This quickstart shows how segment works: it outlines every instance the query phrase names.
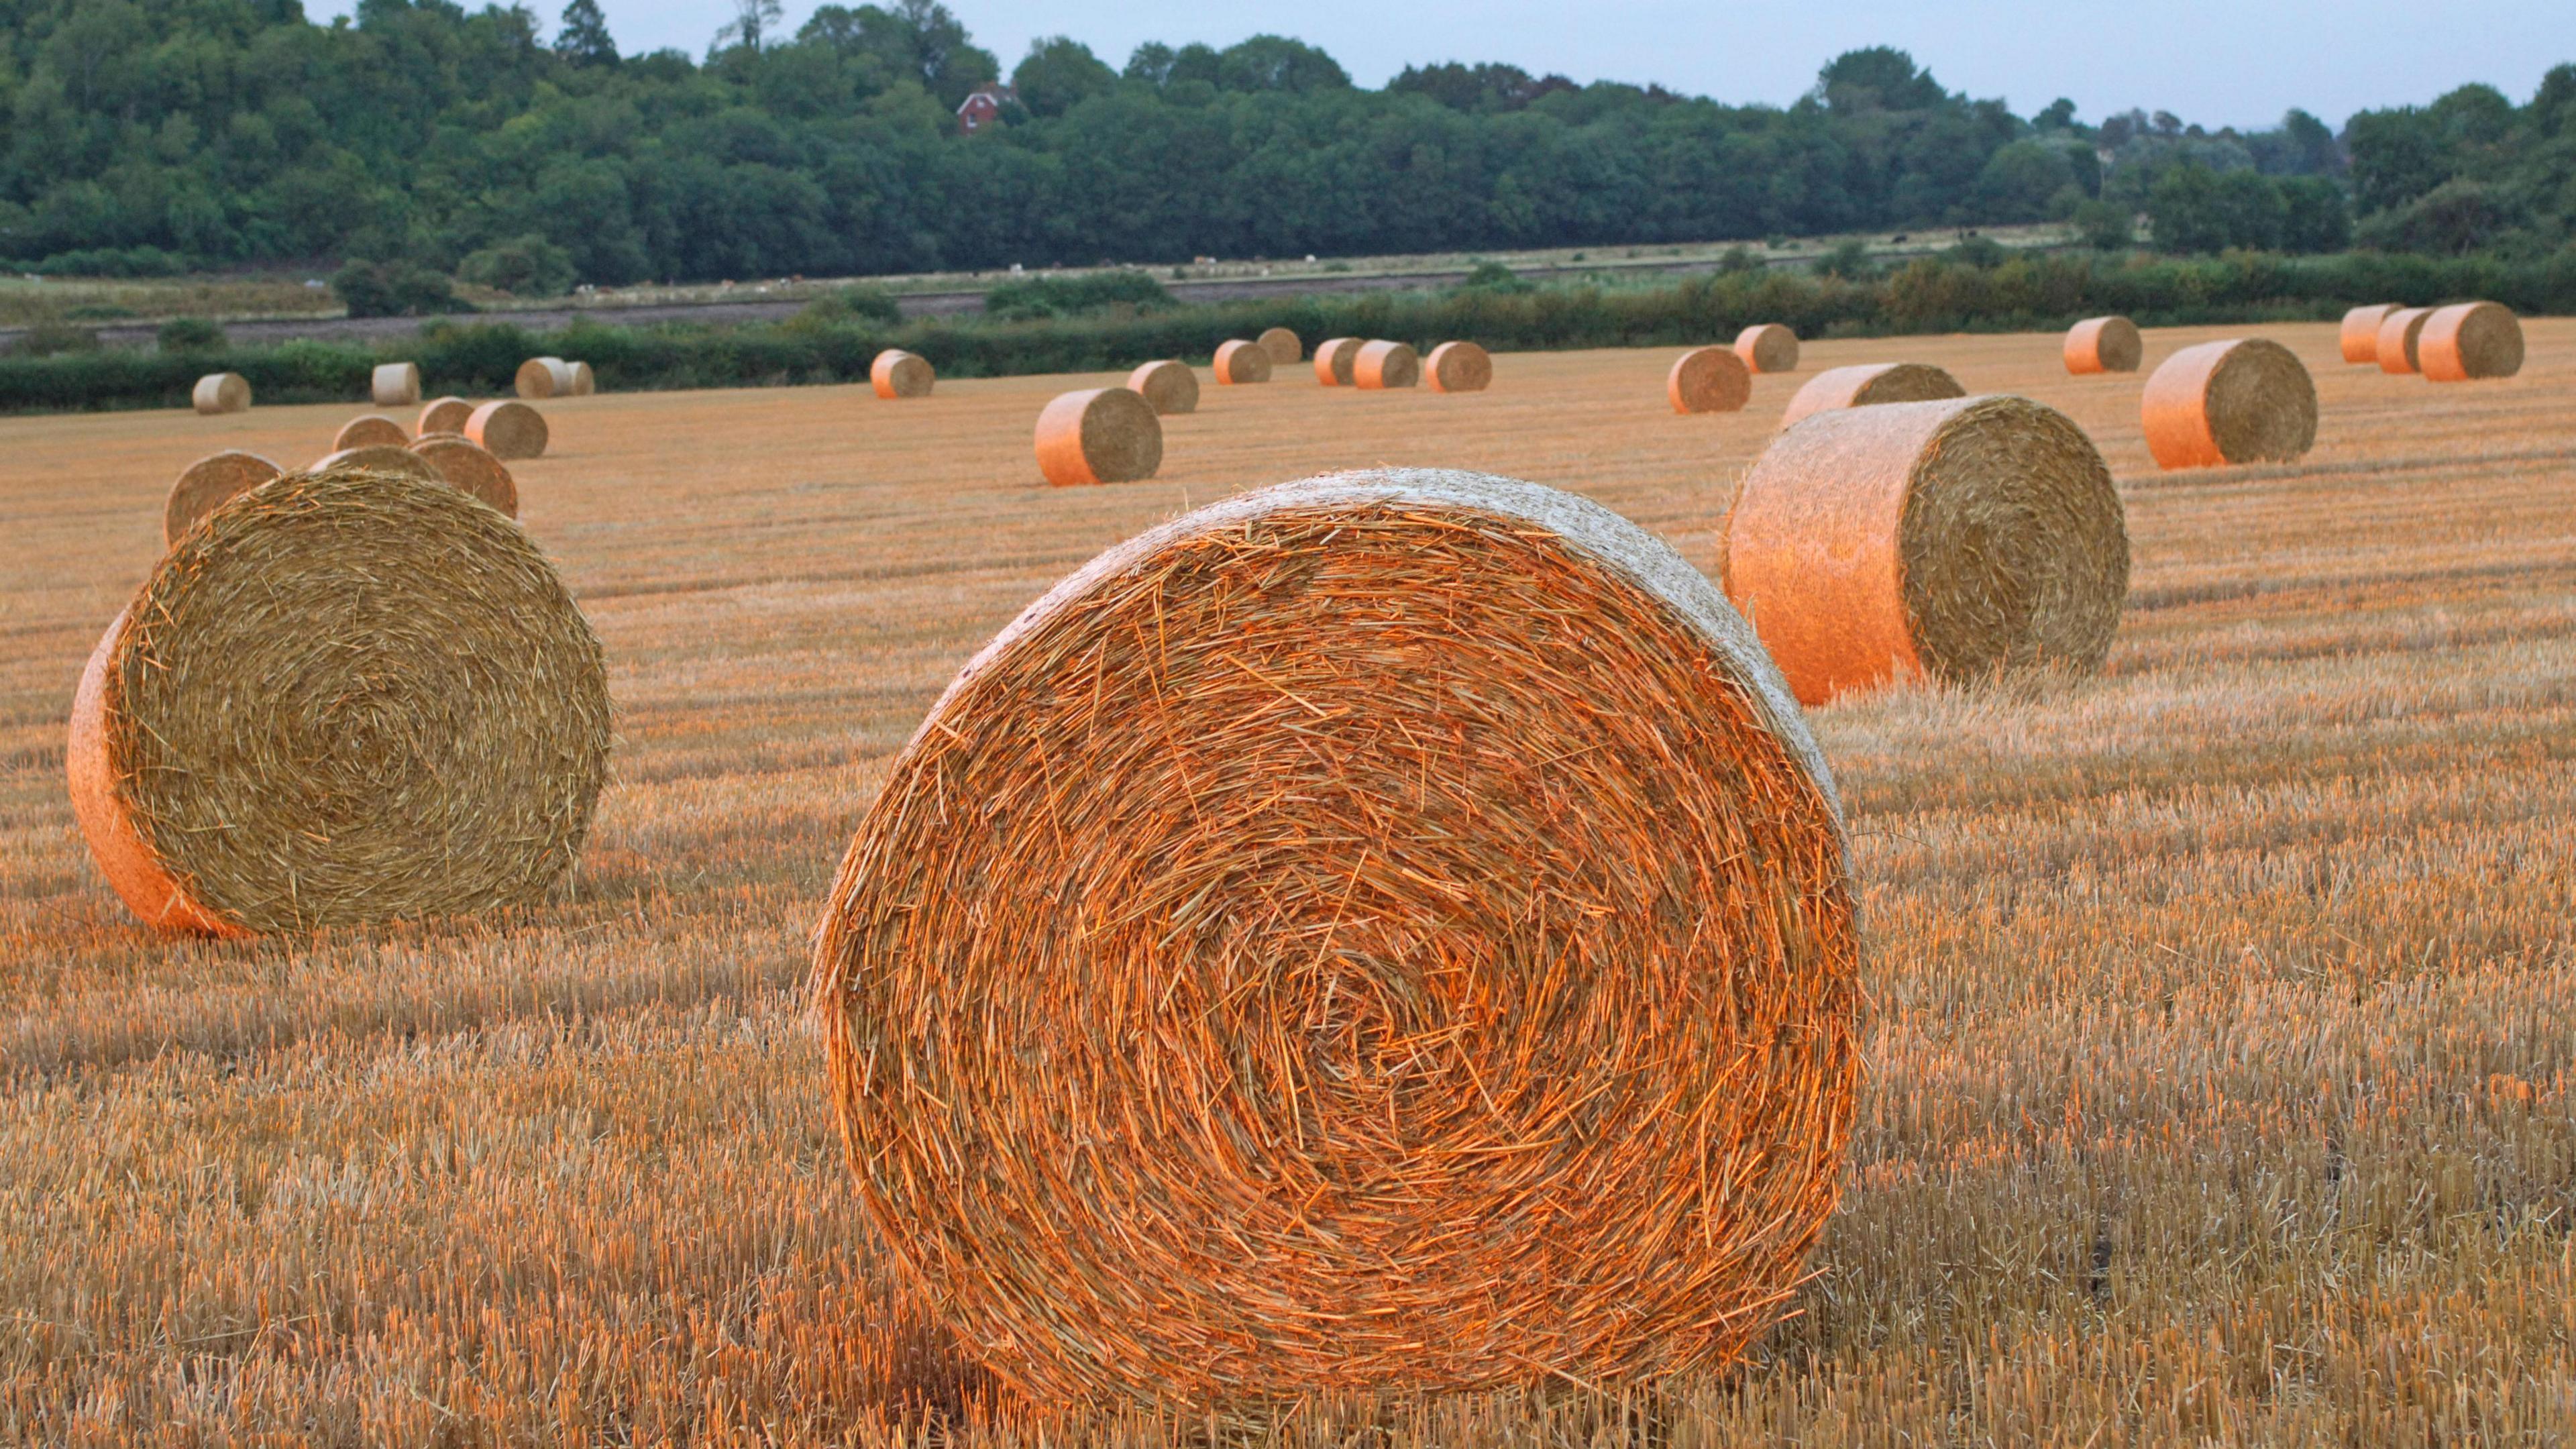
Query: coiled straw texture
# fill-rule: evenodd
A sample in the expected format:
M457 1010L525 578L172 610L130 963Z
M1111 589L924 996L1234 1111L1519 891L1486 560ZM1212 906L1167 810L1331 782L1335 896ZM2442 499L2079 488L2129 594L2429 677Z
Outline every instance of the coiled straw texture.
M287 475L239 495L203 519L169 551L99 645L78 688L67 756L75 811L101 870L139 916L156 927L236 935L486 911L540 901L578 856L607 768L610 722L602 649L553 570L514 523L451 487L357 469Z
M1821 703L1842 693L1913 679L1961 682L2041 665L2096 669L2109 648L2125 599L2129 561L2124 514L2107 467L2080 427L2045 405L2014 396L1986 396L1822 412L1779 436L1747 473L1726 526L1724 583L1802 702Z
M1036 1397L1204 1406L1248 1418L1312 1392L1634 1381L1727 1363L1781 1313L1833 1203L1853 1097L1856 939L1844 841L1829 777L1799 714L1741 619L1671 550L1597 505L1542 487L1467 474L1392 470L1284 484L1202 509L1108 551L1029 608L962 671L901 755L842 866L818 940L815 982L842 1129L865 1207L904 1273L999 1376Z

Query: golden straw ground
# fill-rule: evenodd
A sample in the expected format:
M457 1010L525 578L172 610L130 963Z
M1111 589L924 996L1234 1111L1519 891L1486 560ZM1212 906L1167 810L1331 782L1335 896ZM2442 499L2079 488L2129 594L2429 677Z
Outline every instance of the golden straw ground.
M900 1286L853 1195L802 990L832 871L900 749L962 663L1055 581L1134 533L1249 487L1379 462L1461 465L1575 489L1649 528L1713 578L1724 511L1804 374L1757 378L1743 412L1676 416L1661 390L1675 347L1496 357L1505 384L1471 398L1362 397L1309 384L1207 390L1148 483L1036 488L1029 427L1048 398L1124 374L942 381L933 408L878 405L865 384L584 398L526 484L525 519L604 640L619 717L616 772L567 893L502 925L431 925L229 946L157 940L96 880L58 764L73 687L104 622L156 564L171 479L217 448L307 460L358 399L201 418L185 409L0 419L0 1022L1 1439L305 1443L343 1424L347 1442L950 1443L1034 1449L1042 1433ZM2143 446L2136 378L2066 376L2057 332L1909 339L1974 393L2023 392L2074 417L2122 487L2134 555L2129 605L2102 673L2068 684L1897 691L1812 714L1850 812L1867 947L1861 1078L1846 1185L1796 1307L1743 1370L1642 1394L1501 1395L1316 1407L1294 1442L1508 1447L1535 1444L2382 1444L2459 1423L2464 1441L2565 1439L2566 1163L2576 1159L2576 966L2566 958L2576 787L2559 743L2576 736L2576 476L2564 400L2576 386L2576 321L2541 317L2517 377L2436 387L2341 363L2333 322L2263 326L2315 372L2325 428L2298 463L2163 473ZM1201 1443L1203 1423L1048 1427L1045 1442ZM1809 340L1808 370L1886 358L1890 339ZM2243 328L2147 329L2145 366Z

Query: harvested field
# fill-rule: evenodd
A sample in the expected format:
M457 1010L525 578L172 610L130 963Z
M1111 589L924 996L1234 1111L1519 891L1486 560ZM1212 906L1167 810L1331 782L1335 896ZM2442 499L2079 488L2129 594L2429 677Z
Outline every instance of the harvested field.
M1028 429L1048 398L1122 374L951 382L897 409L864 388L602 396L560 414L546 455L517 464L526 528L558 564L608 648L619 752L572 898L522 917L227 945L146 935L89 866L63 785L63 722L87 651L156 559L169 480L218 448L304 459L351 405L0 419L0 909L0 1442L880 1443L927 1406L984 1422L964 1443L1038 1439L873 1270L802 993L825 888L889 762L959 664L1034 597L1101 549L1197 502L1326 469L1404 463L1483 469L1581 491L1663 535L1709 572L1734 482L1814 370L1886 356L1886 341L1808 341L1798 374L1757 377L1743 412L1677 416L1660 388L1674 350L1513 355L1487 393L1213 387L1167 430L1162 472L1114 489L1040 486ZM1972 392L2022 391L2081 423L2120 479L2133 553L2128 610L2100 677L1867 697L1810 714L1850 813L1866 938L1862 1085L1847 1187L1794 1318L1738 1373L1641 1395L1476 1398L1387 1410L1387 1444L1614 1443L1665 1420L1673 1443L2559 1443L2576 1434L2576 870L2576 424L2576 322L2532 319L2518 377L2445 387L2341 363L2333 324L2264 326L2316 375L2318 443L2299 463L2160 473L2140 438L2139 381L2176 348L2246 328L2151 330L2137 378L2069 378L2056 334L1908 339Z

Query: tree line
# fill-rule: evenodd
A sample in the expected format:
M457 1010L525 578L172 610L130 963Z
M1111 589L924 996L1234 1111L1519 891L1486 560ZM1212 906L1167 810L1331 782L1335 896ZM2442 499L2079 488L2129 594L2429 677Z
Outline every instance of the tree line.
M2208 131L2161 112L2080 121L2065 100L2029 116L1948 90L1903 52L1877 47L1836 57L1795 105L1740 107L1660 89L1454 62L1415 67L1372 91L1316 47L1270 35L1228 47L1144 45L1117 67L1067 37L1039 40L1012 69L1001 124L961 137L953 108L1002 66L938 0L823 7L790 35L775 0L739 0L706 53L621 54L594 0L571 0L552 31L522 5L469 11L449 0L361 0L353 19L312 24L295 0L0 0L0 256L24 270L127 273L262 264L353 264L347 281L375 311L436 305L450 276L527 295L646 281L1545 246L1619 245L2068 219L2106 249L2145 237L2166 250L2333 251L2351 243L2434 254L2543 254L2565 245L2576 214L2576 65L2557 68L2527 104L2469 85L2430 106L2361 112L2337 131L2301 111L2263 132Z

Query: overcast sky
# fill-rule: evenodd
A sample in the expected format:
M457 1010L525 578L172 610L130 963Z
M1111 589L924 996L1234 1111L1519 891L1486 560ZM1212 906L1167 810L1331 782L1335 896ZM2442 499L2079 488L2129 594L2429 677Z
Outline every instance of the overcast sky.
M1907 49L1949 89L2003 99L2025 116L2063 94L2088 121L2138 105L2209 125L2268 126L2291 106L2305 107L2338 127L2355 109L2426 101L2467 81L2488 81L2522 103L2551 65L2576 59L2576 0L1920 0L1814 0L1752 5L1675 0L1317 0L1255 7L1185 0L948 0L979 42L1000 57L1006 74L1036 35L1070 34L1116 67L1140 41L1230 43L1262 30L1290 35L1326 49L1363 85L1378 86L1410 62L1497 60L1589 80L1648 81L1730 102L1789 103L1807 89L1823 61L1845 49L1886 42ZM602 0L615 38L626 52L672 46L698 53L731 12L731 0ZM784 0L791 32L819 0ZM529 0L551 28L564 0ZM345 0L306 0L316 16L347 11Z

